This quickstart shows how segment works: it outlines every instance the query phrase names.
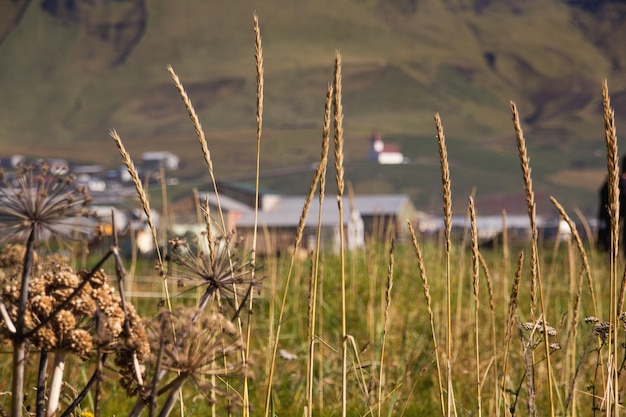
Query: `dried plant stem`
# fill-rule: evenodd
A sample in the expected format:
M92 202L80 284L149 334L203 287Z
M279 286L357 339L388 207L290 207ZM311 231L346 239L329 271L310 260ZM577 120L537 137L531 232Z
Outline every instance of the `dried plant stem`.
M479 261L483 271L487 285L489 297L489 303L491 319L492 336L493 364L494 404L497 404L498 399L500 396L499 392L500 388L498 380L498 356L497 339L496 324L495 303L494 296L495 298L493 281L486 262L484 258L480 252L478 251ZM500 409L496 405L495 414L496 417L500 415Z
M532 237L531 248L531 288L534 281L538 288L540 302L541 314L543 318L542 322L544 334L547 334L547 314L544 296L542 278L539 270L538 251L538 236L536 220L536 206L532 187L531 170L522 128L520 124L518 111L514 102L510 103L512 113L518 148L525 186L527 207L531 228ZM550 402L550 415L554 417L555 410L552 373L550 354L549 339L545 336L544 344L546 359L548 390ZM535 307L531 305L531 316Z
M37 380L36 406L35 417L40 417L44 416L45 408L46 392L46 385L47 373L49 354L48 350L42 348L40 355Z
M9 333L14 334L16 333L16 329L15 325L8 312L4 303L1 299L0 302L0 317L4 322L6 326Z
M342 381L341 386L342 416L345 417L347 412L347 365L348 339L346 319L346 287L345 264L345 246L344 237L343 214L344 173L343 162L343 120L342 97L342 62L340 53L337 50L335 58L334 85L333 105L334 109L334 141L335 147L334 152L335 158L336 180L338 191L337 199L339 214L339 244L341 293L341 315L342 347Z
M619 236L619 220L620 206L617 138L614 117L614 112L611 106L608 85L606 78L602 84L602 95L605 132L605 140L607 151L607 158L609 201L609 210L611 221L610 228L611 232L610 275L610 310L609 319L611 331L608 344L610 354L614 355L619 345L618 338L618 314L619 316L618 304L623 304L618 289ZM609 376L609 386L613 385L613 396L607 409L613 408L614 415L618 416L620 408L619 404L618 373L614 365Z
M163 284L162 286L167 304L168 310L172 311L171 301L167 281L167 276L163 268L163 260L161 255L158 241L156 228L152 216L149 201L145 192L134 164L129 154L126 150L119 135L115 130L111 130L110 135L116 144L122 158L123 162L127 169L134 185L149 226L155 246L160 272L163 278Z
M253 25L255 45L256 80L257 84L256 105L257 139L256 166L255 173L255 198L254 221L252 245L251 258L251 278L255 279L258 224L259 196L260 165L261 153L261 142L263 122L264 75L263 51L258 17L255 12L253 15ZM247 330L244 353L243 354L245 364L246 360L250 353L251 326L251 319L254 295L251 291L248 302L249 309L248 311ZM250 415L248 380L248 374L244 373L244 380L243 399L244 417Z
M505 333L504 347L503 362L502 381L501 383L503 400L502 402L506 409L509 409L506 393L507 393L508 367L510 349L514 325L517 314L518 298L524 258L524 253L520 251L518 258L516 271L511 291Z
M503 273L503 288L505 292L504 297L510 295L506 293L509 287L510 261L509 244L508 239L507 216L506 210L502 209L502 260L504 265L502 275Z
M569 227L580 254L587 277L591 300L594 310L594 314L597 318L599 315L596 300L590 264L582 241L574 223L567 214L562 206L554 197L550 197L551 202L559 212L562 218L565 220Z
M320 262L322 222L322 210L325 191L325 179L326 173L330 139L331 109L332 104L333 90L332 84L330 84L327 89L324 113L324 121L322 137L322 148L318 170L319 170L319 206L317 226L317 238L315 254L311 276L309 295L308 339L309 345L307 367L307 411L306 415L313 416L313 390L315 347L316 315L318 279L320 272Z
M89 380L85 386L72 402L61 415L61 417L69 417L74 409L77 407L88 393L93 385L97 385L102 379L103 365L106 361L107 357L107 353L98 352L98 358L96 368L94 372ZM99 400L98 389L96 386L96 395L94 407L95 415L99 417L99 407L98 402Z
M202 211L203 213L209 253L209 261L212 269L214 270L216 263L216 255L215 234L213 229L213 225L212 220L210 216L210 207L207 196L204 201L204 205Z
M585 236L587 241L591 247L595 247L596 242L595 241L595 237L591 229L589 222L584 214L579 209L575 207L574 211L582 226L585 233ZM593 250L591 253L593 254ZM593 257L592 260L593 262Z
M137 192L143 210L148 222L156 248L158 259L161 265L162 263L162 259L159 248L156 228L153 221L149 201L145 192L134 164L129 154L126 150L119 135L115 130L111 130L110 135L114 141L121 155L123 162L127 169Z
M455 313L453 323L461 323L463 320L463 310L466 305L464 301L465 291L466 286L465 281L467 274L465 273L466 269L464 269L466 252L465 250L460 250L457 256L457 271L462 271L457 274L456 292ZM469 208L465 212L463 231L460 248L467 248L468 238L471 239L470 232L471 224ZM459 341L453 348L452 357L459 357L459 349L461 349L463 344L461 343L462 337L463 326L456 325L454 331L454 335L452 341ZM470 194L470 198L474 198L477 189L473 187Z
M583 284L582 286L585 271L583 266L579 271L573 303L574 305L570 328L568 335L568 348L567 352L569 356L570 363L575 366L576 362L577 350L576 342L582 291ZM576 393L574 389L579 370L582 362L577 365L572 373L568 396L565 403L565 411L564 415L567 415L567 411L570 403L574 409L576 406ZM591 339L592 343L595 340Z
M297 228L292 249L290 263L280 308L276 333L271 348L272 353L269 368L266 397L265 417L269 416L272 391L272 386L279 340L281 331L286 302L296 260L298 248L302 238L310 206L318 184L325 173L326 167L326 161L323 157L319 163L310 186L308 194L305 200ZM326 145L326 153L328 147Z
M221 206L219 195L217 188L216 180L211 156L203 129L194 107L179 78L174 71L172 67L168 64L167 68L170 75L188 112L190 118L194 127L197 137L199 141L212 183L213 188L216 196L216 201L222 229L226 234L228 232L226 223Z
M388 328L391 299L391 291L393 284L394 260L394 241L393 237L390 243L389 260L386 289L385 294L385 305L381 344L379 372L378 397L378 417L381 417L383 397L383 387L385 383L384 367L385 345Z
M474 325L475 336L476 384L477 404L478 412L478 416L482 416L482 403L480 359L479 342L479 284L480 256L478 246L478 237L476 221L476 216L473 197L469 196L469 212L471 223L472 263L473 286L473 290L475 309L475 318Z
M438 113L434 116L437 132L437 137L439 148L443 197L444 222L445 242L445 257L446 291L445 303L446 307L446 348L447 382L447 416L452 415L452 408L454 404L452 384L452 341L451 298L451 276L450 263L451 241L452 206L451 199L451 188L449 168L445 138L441 121Z
M162 164L159 171L160 180L161 196L161 211L162 215L161 226L161 242L167 242L167 233L170 226L170 220L168 204L167 187L167 183L165 171L165 168Z
M203 129L191 100L186 92L182 83L172 67L168 64L167 68L174 84L177 89L186 108L193 125L208 169L216 199L217 208L221 226L224 235L228 234L227 226L221 204L220 196L217 187L217 183L211 156ZM241 317L237 314L237 325L239 333L243 338L243 330ZM241 349L242 361L245 367L246 361L246 349ZM230 256L230 249L227 245L226 250L228 252L230 269L233 270L232 260ZM234 295L234 301L235 305L239 305L238 295L235 288ZM247 388L244 396L247 400ZM227 383L227 389L230 390L230 385ZM253 263L252 267L254 271Z
M59 404L59 401L65 365L65 359L67 352L63 350L58 350L55 355L53 371L51 377L50 388L48 398L48 404L45 416L50 417L55 415Z
M519 115L515 103L511 102L510 105L512 113L517 142L518 150L525 188L526 196L527 210L530 223L532 236L531 237L531 258L530 262L531 274L531 318L535 320L535 313L537 298L537 282L539 273L538 268L538 249L537 245L538 235L536 221L536 207L532 185L531 171L524 135L519 120Z
M443 392L442 372L439 357L439 347L437 341L433 310L432 309L431 297L422 254L412 225L410 221L407 222L417 260L421 278L423 290L429 316L431 331L431 336L433 341L438 380L438 385L442 417L446 416L446 410Z
M255 172L255 208L252 257L252 262L254 263L256 248L259 202L260 155L261 141L263 122L263 109L264 87L264 73L263 52L258 18L255 12L253 16L253 22L255 41L256 83L257 81L256 106L257 138L256 167Z
M30 277L32 270L34 259L36 239L36 225L34 222L31 226L27 241L23 264L23 269L21 279L20 295L18 309L18 314L15 325L16 330L13 340L12 387L11 392L12 396L11 401L11 416L18 417L22 416L23 401L24 395L25 371L27 352L25 317L28 297L28 292Z

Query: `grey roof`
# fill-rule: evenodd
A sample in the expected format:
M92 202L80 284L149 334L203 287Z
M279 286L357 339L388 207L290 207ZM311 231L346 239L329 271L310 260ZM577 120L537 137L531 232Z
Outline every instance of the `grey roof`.
M370 215L391 214L399 213L410 201L408 195L404 194L374 194L370 195L358 195L354 197L355 206L361 214L366 216ZM348 204L348 199L344 197L344 205Z
M253 208L235 199L222 194L219 194L219 202L222 209L224 212L236 211L240 212L253 211ZM204 205L205 198L208 198L209 205L213 207L217 207L217 199L215 193L211 192L199 192L198 197L201 205Z
M279 202L271 210L258 212L258 224L270 227L294 227L298 225L302 213L305 200L305 196L281 196ZM397 213L410 201L407 195L402 194L392 195L374 195L354 196L355 209L362 215L377 215ZM236 224L241 227L252 227L254 223L254 209L230 198L219 197L224 211L238 211L241 215ZM321 212L321 223L326 226L334 226L339 225L339 214L336 196L326 194ZM319 199L316 195L311 203L306 220L306 226L316 226L319 218ZM348 222L350 215L350 206L348 197L343 197L344 225ZM207 193L210 199L215 197L211 193ZM201 199L205 198L203 193Z

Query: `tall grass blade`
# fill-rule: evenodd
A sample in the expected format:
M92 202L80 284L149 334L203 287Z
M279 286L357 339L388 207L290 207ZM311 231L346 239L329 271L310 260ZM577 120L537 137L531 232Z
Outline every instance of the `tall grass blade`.
M525 140L519 119L519 115L515 103L511 102L510 104L516 136L521 166L525 187L527 207L531 228L531 288L538 289L540 302L543 329L544 335L547 335L547 322L548 318L544 296L543 284L541 275L539 270L538 247L538 235L536 217L536 206L532 184L530 161L528 157ZM544 344L545 349L548 387L548 391L550 403L550 415L553 417L555 412L554 401L552 370L550 356L550 350L548 337L544 337ZM531 317L533 317L536 297L531 289Z

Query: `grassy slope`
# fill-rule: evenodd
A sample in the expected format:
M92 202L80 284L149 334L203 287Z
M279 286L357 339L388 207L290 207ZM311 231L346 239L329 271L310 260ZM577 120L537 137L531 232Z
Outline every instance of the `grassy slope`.
M318 158L324 93L331 76L335 48L344 56L344 101L347 144L347 175L358 191L408 191L421 209L437 208L439 199L437 152L432 114L441 113L448 144L457 209L461 211L472 188L476 185L478 202L482 196L516 194L522 189L507 101L516 100L525 124L535 187L539 193L553 194L568 207L577 206L589 212L595 211L595 189L602 177L603 158L593 154L603 150L602 123L598 110L599 84L607 76L613 93L618 93L626 84L612 69L610 59L582 35L565 5L529 2L521 15L496 5L479 14L449 11L438 0L423 4L416 15L402 16L395 9L346 0L319 0L295 3L284 0L229 2L188 0L186 8L167 1L149 1L147 33L124 65L112 69L100 61L109 46L86 36L83 29L58 23L33 4L18 27L0 47L3 63L0 79L4 100L0 103L0 141L4 153L18 152L30 155L59 155L86 162L116 165L120 161L106 132L115 127L136 159L143 150L172 149L187 162L182 177L196 177L206 172L191 125L164 67L173 64L199 110L220 178L252 172L254 156L255 91L251 14L256 9L261 21L266 72L263 165L267 169L312 163ZM379 129L388 141L399 145L415 163L401 167L378 167L363 163L371 130ZM308 187L308 175L291 180L268 179L265 186L302 194ZM485 51L496 54L495 68L489 68L483 57ZM580 174L580 165L590 169Z

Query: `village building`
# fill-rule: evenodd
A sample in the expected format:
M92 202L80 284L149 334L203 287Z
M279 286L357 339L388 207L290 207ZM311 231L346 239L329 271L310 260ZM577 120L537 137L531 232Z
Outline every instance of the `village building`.
M403 164L408 163L408 161L396 146L384 143L378 130L372 134L370 149L368 156L368 160L382 164L387 164L391 165L396 164Z
M78 165L71 167L71 172L76 178L76 183L86 186L89 191L93 193L96 193L105 191L107 186L104 176L105 169L99 165Z
M171 152L167 151L151 151L149 152L143 152L141 159L141 164L144 170L148 171L157 172L162 168L169 171L173 171L178 169L180 162L180 158Z
M70 170L68 161L64 159L58 158L52 158L47 160L49 167L49 172L54 175L64 175L68 174Z
M226 233L234 232L250 242L257 222L257 254L283 253L292 249L306 196L290 196L261 192L259 198L258 211L255 216L254 201L254 190L234 184L218 184L219 195L212 192L199 192L196 198L188 198L176 203L175 213L187 213L187 216L176 215L175 223L197 224L202 221L200 214L195 212L197 207L204 207L207 201L216 230L226 229ZM344 248L355 249L364 246L366 239L385 239L389 237L406 238L406 221L414 219L415 209L409 197L403 194L389 195L357 195L352 198L347 197L343 198L343 208ZM341 223L336 200L332 198L326 198L322 207L315 201L311 204L304 226L300 247L305 251L314 250L317 245L318 223L320 226L320 244L323 249L338 252L340 245L340 227ZM220 207L224 216L217 214Z
M16 154L4 157L0 157L0 168L7 170L12 170L16 169L25 162L25 158L23 155Z

